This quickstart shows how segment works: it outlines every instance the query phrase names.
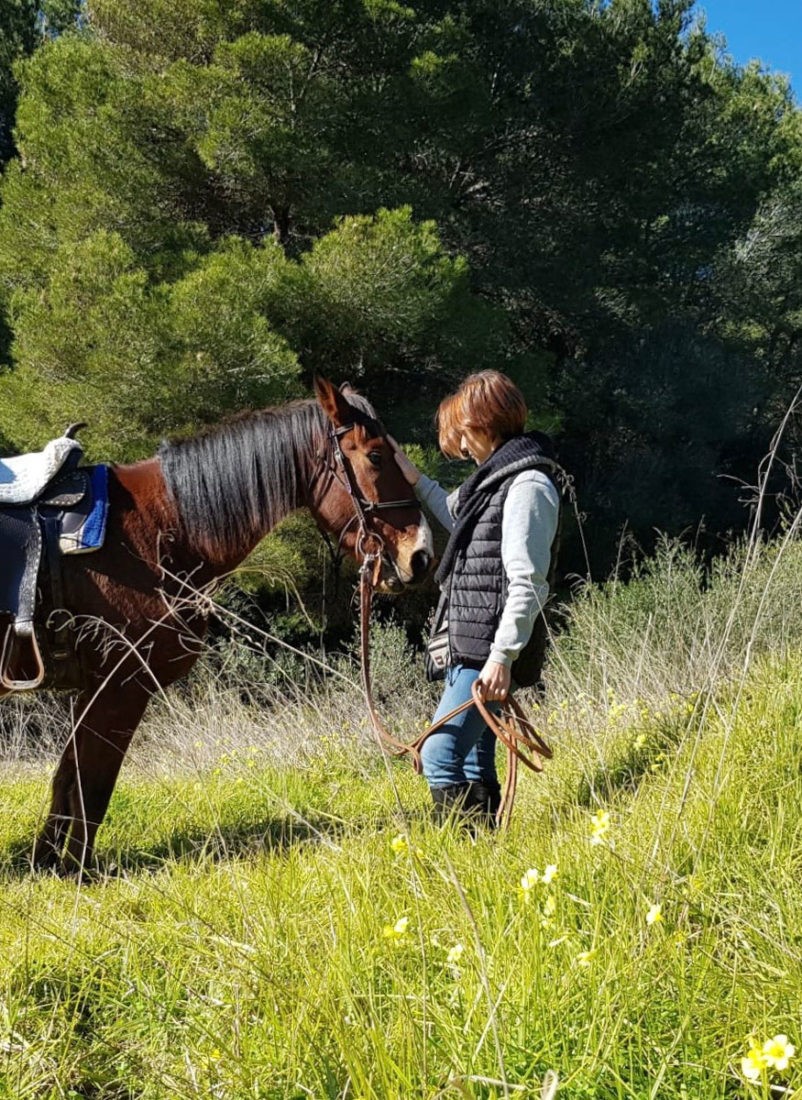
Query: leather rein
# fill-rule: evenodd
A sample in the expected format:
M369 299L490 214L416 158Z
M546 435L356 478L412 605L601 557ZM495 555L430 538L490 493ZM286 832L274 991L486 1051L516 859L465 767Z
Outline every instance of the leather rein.
M378 713L373 696L370 671L369 631L373 596L384 557L384 541L380 534L368 527L369 516L381 510L420 507L417 498L384 502L368 502L361 494L339 440L356 426L354 422L329 430L335 464L329 471L348 490L355 513L338 535L337 551L338 555L345 535L356 522L358 527L357 552L363 559L359 570L361 679L367 709L379 747L398 757L409 754L416 774L422 773L421 748L427 739L460 713L475 705L489 728L507 750L506 778L496 819L497 826L508 827L516 792L519 761L536 774L543 771L543 759L552 759L552 750L537 732L511 692L502 703L501 713L497 716L489 710L476 681L472 688L472 698L454 709L429 726L415 741L408 743L399 740L390 733Z

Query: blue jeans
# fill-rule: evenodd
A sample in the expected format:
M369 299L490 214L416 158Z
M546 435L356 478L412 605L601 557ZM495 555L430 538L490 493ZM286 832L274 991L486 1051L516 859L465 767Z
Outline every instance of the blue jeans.
M472 706L456 716L425 741L421 753L423 772L431 788L442 787L472 781L496 781L495 752L496 738L487 726L476 707ZM479 670L457 665L447 669L444 691L434 717L433 722L470 698L472 685L479 678ZM499 713L499 703L488 703L488 709L493 713Z

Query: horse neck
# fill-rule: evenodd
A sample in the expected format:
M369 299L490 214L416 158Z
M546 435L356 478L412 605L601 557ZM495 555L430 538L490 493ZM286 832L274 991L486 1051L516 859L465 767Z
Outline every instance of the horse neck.
M187 557L200 554L210 572L220 575L237 567L277 523L308 502L308 492L316 467L317 455L324 436L324 426L312 402L300 402L294 405L233 421L194 439L162 451L162 466L167 484L182 518L181 535Z
M282 451L281 458L284 468L276 473L281 480L292 487L292 492L279 495L269 508L257 514L243 543L223 565L221 572L227 572L241 564L254 550L266 535L285 518L309 504L309 489L313 480L316 463L314 444L304 440L293 440L291 446Z

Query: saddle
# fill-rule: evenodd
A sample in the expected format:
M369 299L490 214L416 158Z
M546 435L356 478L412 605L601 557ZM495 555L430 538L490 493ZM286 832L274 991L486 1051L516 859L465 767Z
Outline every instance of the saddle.
M103 545L107 507L107 466L79 466L84 450L74 436L83 424L71 425L63 435L49 442L41 452L0 460L0 617L2 636L0 651L0 692L34 690L45 680L45 667L35 629L35 613L37 606L37 584L44 557L54 611L61 608L61 558L63 554L86 553ZM68 655L61 645L53 648L53 656L64 658Z

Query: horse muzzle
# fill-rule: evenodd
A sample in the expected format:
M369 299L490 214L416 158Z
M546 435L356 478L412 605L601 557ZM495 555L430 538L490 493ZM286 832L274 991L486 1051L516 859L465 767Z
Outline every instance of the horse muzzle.
M422 584L430 574L434 560L432 532L427 521L422 515L420 523L411 528L400 531L385 527L380 534L374 531L367 531L357 539L356 548L357 555L363 562L369 558L374 562L380 557L378 576L373 572L375 590L382 593L398 593L407 588Z
M380 581L388 587L384 590L399 591L405 587L412 587L422 584L429 576L434 560L433 539L431 529L425 517L421 516L421 522L393 547L390 554L385 554Z
M397 560L391 560L385 555L382 560L382 566L377 591L397 594L405 589L420 586L430 575L434 559L432 554L423 549L417 549L403 567Z

